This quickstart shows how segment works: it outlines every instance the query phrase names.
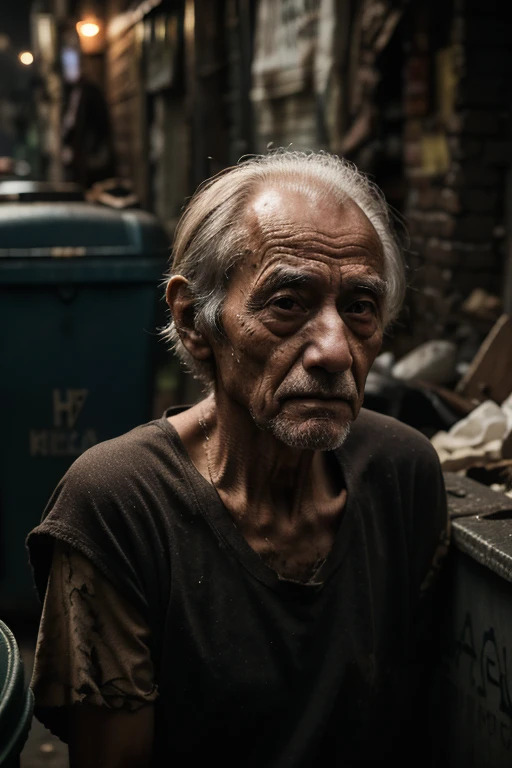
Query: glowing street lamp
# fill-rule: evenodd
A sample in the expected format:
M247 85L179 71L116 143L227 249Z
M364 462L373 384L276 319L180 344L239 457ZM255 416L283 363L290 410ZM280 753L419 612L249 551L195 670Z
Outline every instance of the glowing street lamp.
M95 14L84 14L81 20L76 24L76 28L79 38L81 51L85 54L97 54L102 52L105 41L105 26Z
M33 62L34 61L34 57L32 53L28 51L25 51L20 53L18 57L20 62L24 65L26 66L30 66Z
M100 30L100 26L95 20L91 19L87 19L77 23L76 27L78 34L82 37L90 38L94 37L99 34Z

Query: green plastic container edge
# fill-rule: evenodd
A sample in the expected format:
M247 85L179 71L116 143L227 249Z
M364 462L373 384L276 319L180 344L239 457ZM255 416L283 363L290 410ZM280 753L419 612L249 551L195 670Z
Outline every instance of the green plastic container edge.
M17 723L5 744L0 744L0 766L4 765L18 757L26 741L30 730L34 703L33 693L29 687L24 691L23 666L16 640L12 632L6 624L0 620L0 632L7 648L7 662L5 682L0 691L0 723L4 720L7 706L15 699L16 712L14 713Z

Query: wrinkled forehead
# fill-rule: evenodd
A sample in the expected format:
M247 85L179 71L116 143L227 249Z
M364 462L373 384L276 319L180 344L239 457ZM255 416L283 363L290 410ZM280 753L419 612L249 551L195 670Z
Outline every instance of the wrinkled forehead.
M373 225L360 207L349 196L342 199L325 185L297 180L263 185L256 189L247 204L244 217L248 238L247 244L251 251L258 250L265 241L302 232L310 232L334 242L343 242L349 237L362 244L377 257L382 257L382 244Z

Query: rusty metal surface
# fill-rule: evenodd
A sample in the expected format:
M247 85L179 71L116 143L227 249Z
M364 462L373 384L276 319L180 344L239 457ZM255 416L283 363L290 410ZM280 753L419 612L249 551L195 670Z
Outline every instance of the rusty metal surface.
M444 474L450 516L452 520L452 541L457 548L508 581L512 583L512 499L468 478L448 472Z
M512 583L512 519L504 520L490 520L477 517L473 518L456 520L453 524L452 540L456 547L461 551L466 553L478 562L487 567L506 580Z
M444 477L450 515L451 519L476 516L488 518L492 517L503 519L507 512L512 520L512 499L501 493L497 492L482 484L463 476L450 472L445 472Z

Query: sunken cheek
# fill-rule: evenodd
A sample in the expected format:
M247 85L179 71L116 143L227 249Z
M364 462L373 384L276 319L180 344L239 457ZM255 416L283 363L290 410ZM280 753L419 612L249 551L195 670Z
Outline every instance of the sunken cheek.
M262 320L237 314L235 319L236 329L231 328L231 322L224 325L229 340L226 349L227 369L235 376L237 389L246 393L258 411L271 403L274 393L279 385L296 363L300 355L302 342L299 337L285 338L272 332Z

